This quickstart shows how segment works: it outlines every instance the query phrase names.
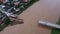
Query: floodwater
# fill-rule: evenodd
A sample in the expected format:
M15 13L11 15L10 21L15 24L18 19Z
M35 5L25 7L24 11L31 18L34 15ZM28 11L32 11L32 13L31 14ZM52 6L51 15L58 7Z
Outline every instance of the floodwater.
M0 34L50 34L51 32L51 28L46 27L41 25L38 25L38 20L42 20L47 21L54 23L56 23L58 19L58 18L60 15L60 0L41 0L37 2L30 7L21 14L19 15L19 19L20 18L24 19L24 23L22 24L17 25L13 26L10 26L4 29Z

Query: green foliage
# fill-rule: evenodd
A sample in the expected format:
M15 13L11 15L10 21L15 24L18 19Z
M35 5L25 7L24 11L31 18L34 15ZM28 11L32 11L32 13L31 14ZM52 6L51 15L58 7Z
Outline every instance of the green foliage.
M51 34L60 34L60 29L52 29L52 30ZM57 23L59 26L60 24L60 17Z
M7 25L8 27L8 25L10 21L9 17L5 17L5 19L4 19L2 24L0 26L0 31L2 31Z
M21 9L22 8L19 8L21 6L18 7L20 10L17 14L20 14L21 13L34 3L39 0L31 0L29 3L28 1L26 6L24 2L21 1L23 0L17 0L20 1L24 4L23 5L21 5L25 7ZM9 17L7 17L3 20L3 24L0 25L0 31L1 31L7 26L10 24L11 21L10 21ZM9 6L11 7L15 6L10 2L11 1L13 0L9 0L10 3ZM11 23L13 26L14 23ZM16 11L11 10L14 12ZM1 3L0 2L0 4L1 4ZM15 24L16 24L17 23L15 23Z

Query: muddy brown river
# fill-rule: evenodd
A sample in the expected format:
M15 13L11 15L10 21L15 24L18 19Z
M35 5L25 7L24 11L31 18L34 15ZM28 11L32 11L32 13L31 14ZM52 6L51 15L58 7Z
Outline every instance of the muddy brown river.
M58 18L60 15L60 0L41 0L37 2L30 7L21 14L19 15L19 19L20 18L24 19L24 23L22 24L17 25L13 26L6 27L1 33L0 31L0 34L50 34L51 32L51 28L46 27L41 25L38 25L38 20L42 20L47 21L54 23L56 23L58 19Z

